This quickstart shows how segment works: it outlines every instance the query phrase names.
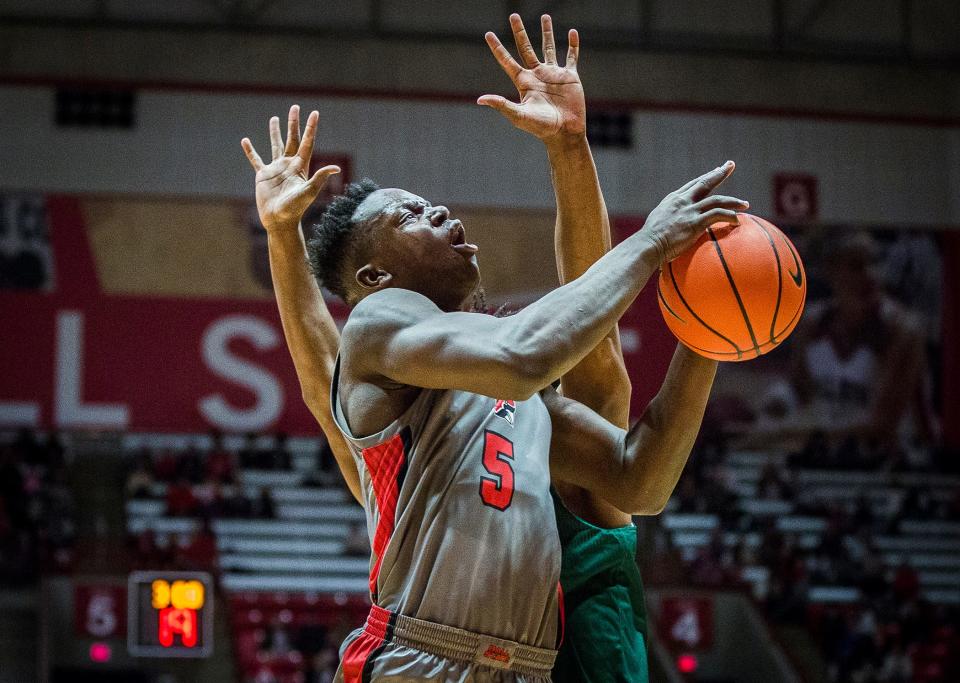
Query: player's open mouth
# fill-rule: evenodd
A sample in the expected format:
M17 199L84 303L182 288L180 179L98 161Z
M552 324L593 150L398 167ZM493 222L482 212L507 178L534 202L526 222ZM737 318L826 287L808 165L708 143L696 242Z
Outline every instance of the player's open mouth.
M478 252L479 250L478 246L474 244L466 242L464 229L462 225L459 221L454 221L450 230L450 235L451 247L456 251L462 255L469 256Z

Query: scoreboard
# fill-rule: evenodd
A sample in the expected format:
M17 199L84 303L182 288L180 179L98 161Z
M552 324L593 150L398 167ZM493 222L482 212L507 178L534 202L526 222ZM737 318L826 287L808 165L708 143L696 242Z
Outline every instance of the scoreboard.
M214 604L211 574L199 572L140 571L131 573L128 579L128 651L134 657L207 657L212 653Z

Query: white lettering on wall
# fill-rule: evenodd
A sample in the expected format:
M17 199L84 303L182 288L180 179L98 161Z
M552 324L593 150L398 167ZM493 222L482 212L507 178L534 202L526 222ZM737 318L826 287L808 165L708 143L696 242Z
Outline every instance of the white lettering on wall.
M200 399L198 406L201 413L212 425L224 430L235 431L252 431L261 430L271 425L279 416L283 408L284 397L281 385L274 376L262 368L231 353L228 346L231 339L239 337L248 341L259 350L267 350L275 348L281 340L272 326L257 317L245 315L236 315L217 319L206 329L202 341L202 355L207 366L215 374L252 391L257 396L254 405L248 409L232 406L222 394L211 394Z
M0 404L0 425L36 428L39 426L41 411L39 404L32 402L8 401L2 401Z
M93 427L117 429L125 429L129 422L129 410L125 404L91 403L83 403L83 314L78 311L61 311L57 317L57 323L54 400L55 421L58 427Z

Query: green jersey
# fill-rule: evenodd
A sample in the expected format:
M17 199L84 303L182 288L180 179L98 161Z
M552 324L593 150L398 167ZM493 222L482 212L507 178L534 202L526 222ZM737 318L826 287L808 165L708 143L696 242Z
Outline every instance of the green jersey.
M551 488L562 550L561 578L565 617L565 634L552 674L554 683L632 683L648 681L646 644L646 610L641 576L635 560L637 544L636 527L632 525L608 529L595 526L579 518L567 509L556 492Z

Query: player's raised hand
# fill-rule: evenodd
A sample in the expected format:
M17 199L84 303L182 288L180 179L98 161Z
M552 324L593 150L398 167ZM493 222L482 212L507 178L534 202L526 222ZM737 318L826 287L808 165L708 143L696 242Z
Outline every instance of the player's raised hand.
M543 61L539 60L518 14L511 14L510 22L518 52L524 66L519 65L492 31L485 34L486 41L494 56L517 88L520 100L518 104L498 95L486 94L477 99L477 103L497 110L517 127L547 141L562 135L583 135L586 129L586 116L584 94L576 66L579 53L579 36L575 29L569 30L567 55L563 67L558 64L551 17L545 14L541 18Z
M264 163L248 138L242 138L241 145L256 173L255 182L256 203L262 224L268 230L292 228L296 229L303 214L312 203L330 176L340 172L340 168L334 165L325 166L308 176L319 113L313 110L308 117L302 141L300 137L299 105L292 105L288 117L288 131L286 143L282 139L278 117L271 117L269 127L273 160L268 165Z
M740 225L737 213L749 209L749 203L738 198L711 194L735 169L734 162L729 161L711 171L690 181L677 190L668 194L648 216L643 228L643 233L649 236L656 246L661 265L674 259L694 244L707 228L715 224Z

